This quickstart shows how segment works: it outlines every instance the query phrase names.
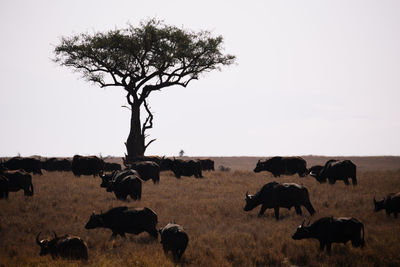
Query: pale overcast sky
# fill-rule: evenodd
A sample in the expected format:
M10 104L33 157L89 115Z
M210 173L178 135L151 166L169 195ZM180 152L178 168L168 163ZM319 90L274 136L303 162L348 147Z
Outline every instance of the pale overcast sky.
M0 5L0 125L0 156L31 155L64 156L96 154L122 156L125 152L124 144L129 132L129 110L120 107L126 103L123 88L102 89L82 80L79 74L52 62L54 45L58 44L61 36L126 27L128 22L137 26L140 21L155 17L173 25L197 31L210 30L215 35L223 35L225 52L237 55L237 64L202 76L187 87L172 87L150 95L149 103L154 113L154 127L149 133L151 138L158 138L147 150L146 155L177 155L182 148L188 156L261 156L284 155L400 155L400 1L336 0L294 1L163 1L107 1L1 0Z

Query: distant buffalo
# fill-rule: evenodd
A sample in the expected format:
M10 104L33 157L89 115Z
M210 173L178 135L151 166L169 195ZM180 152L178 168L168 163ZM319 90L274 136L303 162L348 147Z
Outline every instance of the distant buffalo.
M101 173L99 175L102 179L101 187L105 187L108 192L114 192L116 198L122 200L126 200L128 195L134 200L140 200L142 192L142 182L138 175L137 171L131 170L127 170L123 171L115 171L111 174L106 175Z
M208 171L208 170L212 171L216 170L214 168L214 161L210 159L199 159L200 163L201 163L201 167L203 171Z
M378 201L374 198L375 213L383 209L387 210L386 211L387 216L390 216L391 213L394 213L394 217L397 218L400 211L400 192L398 193L393 193L389 194L384 198L383 199Z
M180 260L182 256L186 249L189 239L187 234L181 226L177 224L172 223L168 223L165 227L159 230L161 237L161 242L163 246L164 253L167 255L168 251L171 251L173 256L174 261Z
M260 211L258 215L259 216L263 215L266 209L273 208L275 213L276 220L279 220L279 208L281 207L289 209L294 206L297 214L301 214L302 212L300 206L304 206L312 216L315 212L315 211L309 199L309 195L308 191L304 186L293 183L283 183L271 182L264 185L259 192L254 195L250 195L246 192L246 204L243 211L249 211L253 209L259 205L261 205Z
M119 170L120 172L121 168L121 165L117 163L114 163L104 162L103 171L111 172L112 171Z
M165 156L162 157L158 156L139 156L141 157L136 157L136 158L132 160L127 160L125 157L123 160L124 165L128 168L130 168L132 164L132 163L137 162L150 161L154 162L158 164L160 168L160 171L163 171L170 170L168 163L169 162L164 160L166 160Z
M137 171L141 179L145 181L151 179L155 185L156 184L159 183L160 177L160 168L158 164L152 161L137 161L139 162L134 162L129 165L129 168Z
M86 229L103 228L108 228L112 230L112 239L120 235L121 237L125 237L125 233L129 233L137 235L143 232L147 232L156 239L158 236L158 232L156 226L158 221L157 214L149 208L138 209L130 208L124 206L122 207L117 207L111 209L105 213L97 214L93 213L90 218L85 227Z
M100 173L103 169L104 165L104 161L101 159L95 156L84 156L76 155L73 157L72 164L72 171L75 176L88 175L93 175L94 177Z
M62 159L54 158L55 157L47 159L46 160L42 162L43 169L44 169L47 171L71 171L71 166L72 164L70 160L66 159Z
M352 181L352 185L357 185L356 172L356 165L349 160L345 160L341 161L331 159L333 160L327 161L325 165L321 166L317 165L310 168L310 175L314 177L319 183L325 183L327 179L330 184L335 184L339 180L343 180L346 185L349 185L349 177Z
M298 240L308 238L315 238L319 240L320 244L320 250L323 251L326 245L327 252L330 253L332 243L346 243L347 241L351 241L354 247L363 247L365 243L364 236L364 226L361 222L354 218L343 218L323 217L316 221L310 226L304 226L304 222L298 227L296 232L294 233L292 237L294 240Z
M202 178L202 171L201 162L197 160L187 160L175 159L170 161L170 168L173 172L176 178L181 178L181 176L193 176L196 178Z
M40 231L36 238L37 244L41 247L40 256L43 256L49 254L51 255L53 259L60 257L65 259L74 260L88 260L88 250L87 245L80 237L74 236L66 235L59 237L54 233L54 239L47 239L39 240Z
M279 177L281 175L292 175L297 173L300 177L304 177L308 172L306 166L306 162L303 158L299 157L282 157L276 156L278 157L273 157L264 161L258 161L254 172L258 172L265 171L271 172L275 177Z
M33 158L18 157L14 157L2 163L2 165L7 169L10 170L23 170L30 173L42 175L42 170L41 172L42 167L42 163L40 160Z
M34 190L32 182L32 176L28 173L22 170L20 171L13 170L15 171L3 171L0 173L1 181L1 186L3 193L3 197L4 195L7 199L8 197L8 192L16 192L20 190L24 190L24 195L27 196L33 196L34 192Z

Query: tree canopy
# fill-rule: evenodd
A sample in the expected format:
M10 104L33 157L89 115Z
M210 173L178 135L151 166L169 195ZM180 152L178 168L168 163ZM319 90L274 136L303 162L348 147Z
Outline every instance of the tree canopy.
M199 79L199 74L213 70L220 70L221 66L235 63L235 56L223 53L223 36L213 37L209 31L195 32L164 24L161 20L152 19L140 23L139 28L131 25L124 29L115 29L104 33L98 32L92 34L84 33L68 37L62 37L60 44L56 46L54 50L55 56L54 61L62 66L69 67L81 73L83 78L102 87L119 86L125 89L127 93L126 98L132 109L140 113L140 107L143 103L149 115L144 125L131 125L131 133L132 127L139 128L139 132L144 136L144 130L152 128L152 116L145 100L151 92L175 85L186 87L193 80Z

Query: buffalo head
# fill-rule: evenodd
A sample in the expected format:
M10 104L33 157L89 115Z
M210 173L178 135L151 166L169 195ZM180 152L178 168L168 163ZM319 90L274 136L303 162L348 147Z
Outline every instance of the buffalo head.
M98 215L93 212L89 220L85 226L85 229L92 229L103 226L104 223L101 214Z
M249 211L253 209L258 205L259 205L259 202L254 199L254 196L248 194L248 192L246 192L245 198L246 204L244 208L244 211Z
M257 173L262 171L262 169L263 171L265 166L265 162L261 162L261 160L258 160L257 164L254 170L253 171Z
M377 212L383 209L385 209L385 199L383 199L379 201L376 200L374 196L374 211Z
M40 231L36 237L36 243L41 247L40 256L43 256L48 254L51 252L51 248L53 241L57 239L57 236L55 232L54 233L54 239L47 239L39 240L39 237L41 233Z
M305 238L309 238L311 234L310 231L309 226L307 226L304 225L304 219L302 223L300 226L299 225L296 231L292 236L292 239L297 240L303 239ZM308 222L308 225L311 223L309 222Z

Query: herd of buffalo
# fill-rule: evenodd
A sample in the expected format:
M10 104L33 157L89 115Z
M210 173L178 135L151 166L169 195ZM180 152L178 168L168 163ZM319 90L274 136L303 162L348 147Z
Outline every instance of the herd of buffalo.
M177 179L183 176L193 176L197 178L202 178L202 171L214 170L214 161L209 159L189 160L175 159L160 157L143 157L132 162L124 162L124 169L120 164L106 162L102 159L95 156L83 156L75 155L72 160L53 158L42 160L34 158L15 157L0 163L0 199L8 197L9 193L23 190L25 196L33 196L34 192L31 173L42 175L42 170L51 171L71 171L75 176L88 175L99 176L102 181L100 186L105 188L107 192L114 192L117 199L124 200L129 196L134 200L140 200L142 195L142 183L151 179L155 185L160 182L160 171L171 170ZM92 229L100 227L112 230L111 239L118 236L125 237L125 233L136 234L146 232L156 239L160 233L163 249L166 254L170 251L175 261L180 260L187 246L189 238L182 226L174 223L169 223L161 229L156 228L158 221L157 214L149 208L136 209L123 206L113 208L104 213L91 215L85 229ZM350 178L353 185L357 185L356 170L356 165L349 160L328 160L323 167L319 165L308 168L305 160L300 157L273 157L263 161L257 162L254 172L268 171L275 177L298 174L301 178L309 175L313 177L320 183L328 182L332 185L341 180L348 186ZM256 194L251 195L246 191L244 211L249 211L260 205L259 217L263 215L267 208L274 209L275 217L279 221L279 208L290 208L294 207L297 214L302 214L301 205L312 215L316 212L311 203L307 187L294 183L279 183L274 181L264 185ZM308 225L302 223L293 235L292 239L317 238L320 243L320 251L325 249L330 253L332 243L337 242L345 243L350 241L354 247L363 247L365 243L364 238L364 224L354 218L345 218L323 217ZM86 244L80 237L68 235L58 237L54 232L54 238L39 240L40 232L36 238L36 242L41 248L40 255L50 254L53 258L58 257L70 259L88 259L88 249ZM396 219L400 208L400 193L392 193L378 201L374 198L375 212L385 209L388 216L393 212Z

